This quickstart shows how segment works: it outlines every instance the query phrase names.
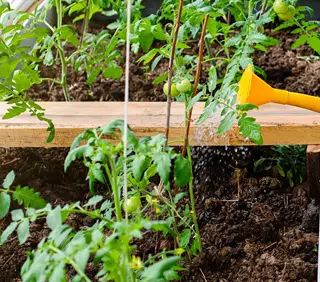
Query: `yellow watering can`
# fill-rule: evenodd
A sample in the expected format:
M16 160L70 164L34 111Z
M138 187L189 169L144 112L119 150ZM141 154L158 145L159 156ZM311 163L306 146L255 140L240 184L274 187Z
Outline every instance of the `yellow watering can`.
M250 64L244 72L242 77L240 81L240 85L237 97L237 104L253 104L259 106L270 102L271 103L285 104L302 108L318 112L320 112L320 98L298 93L291 92L284 90L277 89L273 88L260 78L254 74L252 67Z

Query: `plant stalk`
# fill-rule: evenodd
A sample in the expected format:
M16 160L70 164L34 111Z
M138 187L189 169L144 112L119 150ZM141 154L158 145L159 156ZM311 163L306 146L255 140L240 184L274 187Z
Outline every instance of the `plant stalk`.
M59 40L58 45L58 52L60 57L61 63L61 84L63 91L65 99L68 103L70 100L70 98L67 89L67 62L62 48L62 44Z
M58 39L58 45L57 47L60 58L61 64L61 84L63 91L65 99L68 103L70 100L70 98L67 89L67 62L63 49L62 43L60 39ZM62 5L62 1L60 0L56 0L55 3L56 3L57 17L57 28L59 29L62 25L63 16Z
M82 36L81 34L79 49L81 49L83 42L85 36L88 31L89 21L89 17L91 6L91 1L89 0L87 0L86 3L84 19L82 27Z
M115 207L117 220L119 222L123 221L122 220L121 208L120 197L120 192L118 188L117 180L118 176L116 167L115 163L113 159L111 159L110 162L112 174L112 179L111 184L112 182L112 188L114 196Z
M208 13L205 17L204 23L203 25L202 32L200 40L200 45L198 57L198 61L197 68L194 85L192 96L191 98L193 98L197 93L197 89L199 84L201 72L203 58L204 48L205 44L204 44L207 25L209 17ZM188 113L187 122L185 130L184 143L182 152L182 156L185 157L187 152L187 147L189 143L189 137L191 121L192 118L193 106Z
M190 180L189 183L189 193L191 205L193 221L195 226L195 230L199 239L199 251L202 252L202 246L200 232L198 223L197 218L196 210L195 205L195 201L193 187L193 173L191 172L192 175ZM188 155L188 159L191 166L192 168L192 161L190 145L188 143L187 149Z
M212 48L209 40L206 38L205 41L206 48L208 52L209 58L212 59L214 58L214 56Z
M167 147L168 142L170 126L171 105L172 101L171 92L171 88L173 73L173 68L176 49L176 47L178 39L178 34L180 27L180 23L182 14L183 4L183 0L179 0L178 15L177 15L175 28L174 35L169 63L168 74L168 87L167 104L166 123L165 127L166 145Z
M87 282L91 282L91 280L78 266L72 258L71 258L62 251L56 247L54 246L49 246L49 249L58 254L59 254L63 255L68 262L74 269L82 278L83 280Z

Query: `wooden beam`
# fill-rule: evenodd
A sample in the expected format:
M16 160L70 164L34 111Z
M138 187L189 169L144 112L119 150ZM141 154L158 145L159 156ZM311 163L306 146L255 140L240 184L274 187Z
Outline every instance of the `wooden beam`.
M0 147L69 147L73 139L85 129L104 125L116 119L123 119L124 104L119 102L43 102L40 105L46 109L46 116L52 120L56 128L56 136L53 142L47 145L45 141L47 137L46 124L31 116L27 113L10 120L0 120ZM261 131L264 139L264 145L297 144L320 144L320 114L295 107L268 104L251 113L263 127ZM238 128L236 124L227 134L216 136L215 131L222 117L218 114L200 126L196 126L195 122L203 111L204 103L196 103L194 110L193 121L191 126L190 139L191 145L221 146L226 145L236 146L245 145L255 145L248 141L244 140L238 132ZM129 123L131 127L138 136L150 136L164 133L165 115L165 102L130 102L129 107ZM184 103L172 103L171 129L169 139L170 144L174 146L183 144L184 124ZM0 117L6 112L8 105L0 102Z
M312 199L316 199L319 200L320 198L320 145L309 145L307 148L307 154L306 158L307 162L307 178L308 194L308 198Z

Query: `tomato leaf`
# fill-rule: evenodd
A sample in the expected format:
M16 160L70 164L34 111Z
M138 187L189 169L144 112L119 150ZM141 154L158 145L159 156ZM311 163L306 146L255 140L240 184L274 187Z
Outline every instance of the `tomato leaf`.
M263 143L263 139L260 131L261 127L260 125L256 123L256 119L255 118L247 117L246 114L243 114L239 120L238 123L240 132L244 138L248 138L255 143L259 145L262 145Z
M186 249L190 241L191 235L191 229L185 229L180 233L179 237L180 247L184 249Z
M314 37L309 38L307 42L308 42L308 45L320 55L320 39L314 36Z
M191 165L188 159L186 158L184 158L180 155L179 154L175 161L174 174L176 184L180 187L182 187L187 184L188 184L192 176L192 170Z
M182 259L179 257L175 256L173 257L168 257L150 266L145 269L144 270L142 274L142 278L146 280L143 281L166 281L164 275L165 272L171 269L178 264L178 262Z
M13 183L15 178L15 174L14 171L10 171L12 172L9 172L4 180L2 186L4 187L2 188L9 189Z
M140 181L142 176L148 167L150 166L151 160L150 158L143 154L138 154L132 163L132 170L134 178L138 181Z
M237 110L242 111L249 111L254 109L258 109L258 107L256 105L252 104L240 104L236 106Z
M140 31L139 38L140 44L142 48L145 53L148 52L154 41L154 37L152 33L148 31L142 31L141 33Z
M169 180L169 176L170 172L171 162L170 158L167 153L163 152L159 152L154 155L153 160L157 167L157 171L161 178L164 183L167 184Z
M11 200L10 196L7 193L3 192L0 195L0 219L4 218L7 214L9 212Z
M103 200L103 197L100 195L99 195L92 197L84 206L84 207L91 206L95 206L95 205Z
M295 49L302 45L306 43L308 39L308 36L306 34L302 34L292 45L291 48L294 49Z
M108 68L104 70L103 75L106 78L115 79L119 79L121 78L123 73L123 69L119 67L115 66L111 66L113 67L108 67Z
M55 266L53 271L49 279L49 282L53 282L60 281L64 282L67 281L66 274L65 263L62 261Z
M29 236L30 233L29 228L29 221L28 219L24 219L19 225L17 230L18 238L20 244L24 244Z
M218 128L217 133L218 134L222 134L229 130L233 125L234 121L236 118L236 114L233 112L229 112L226 116L221 122Z
M9 226L5 229L1 235L0 240L0 245L2 245L14 231L18 225L18 222L11 222Z
M43 208L47 205L46 204L45 200L41 197L39 193L34 191L34 189L27 187L21 187L19 185L13 193L13 198L20 204L24 204L25 208L29 207L36 208Z
M155 79L154 78L153 84L155 85L159 84L163 82L167 79L168 75L168 74L169 73L165 72L163 73Z
M54 230L54 229L62 224L61 211L60 205L59 207L58 205L57 207L49 212L46 219L48 227L52 230Z
M76 34L75 30L68 26L62 26L55 31L55 32L60 40L64 40L72 44L76 47L79 46L79 41Z

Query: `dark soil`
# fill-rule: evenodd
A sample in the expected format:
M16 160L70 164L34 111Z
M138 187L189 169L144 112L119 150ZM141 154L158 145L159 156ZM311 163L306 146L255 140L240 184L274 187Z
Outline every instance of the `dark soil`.
M290 191L276 179L271 177L255 177L252 173L253 148L193 148L195 171L196 202L204 250L203 254L186 264L187 269L183 274L183 281L215 281L220 282L243 281L316 281L317 259L317 208L312 204L307 207L306 193L303 184ZM0 180L12 169L17 175L15 184L33 186L46 200L55 205L84 200L89 197L88 186L85 180L87 170L79 163L74 163L65 175L63 168L63 163L68 149L1 149L0 160ZM293 36L285 33L273 34L282 41L280 46L270 48L268 53L256 52L255 63L266 71L269 83L275 87L312 95L320 96L320 62L309 57L314 53L307 47L301 47L293 51L289 48L293 42ZM26 245L19 246L17 238L13 236L7 245L0 248L0 282L19 281L21 267L25 259L25 252L36 247L38 242L49 233L44 221L31 225L31 236ZM93 85L93 94L85 83L86 79L83 73L76 73L70 70L68 84L72 99L79 101L123 101L124 80L116 81L101 78ZM131 90L130 99L134 101L161 101L165 99L160 85L155 87L152 82L156 75L145 72L141 66L136 65L133 57L132 62ZM44 84L34 87L29 95L36 100L51 101L64 100L61 88ZM156 238L147 237L140 245L138 252L143 256L150 252L154 252ZM90 224L86 218L76 216L71 223L76 229ZM42 72L49 76L58 71L43 67ZM161 62L158 74L167 69L167 62ZM10 218L0 221L0 232L8 223ZM242 201L236 202L239 188ZM159 250L170 242L162 241Z
M307 203L303 186L297 187L293 193L287 193L281 189L281 184L277 179L268 177L259 179L241 176L240 181L234 177L228 185L218 185L209 191L201 191L201 185L197 190L198 196L196 201L200 220L200 227L204 248L204 253L191 261L187 271L184 275L183 281L298 281L316 281L317 257L316 247L318 238L316 233L317 221L316 221L318 209L312 203L309 208L312 220L308 220L308 214L305 209ZM244 201L229 201L236 198L238 184Z

